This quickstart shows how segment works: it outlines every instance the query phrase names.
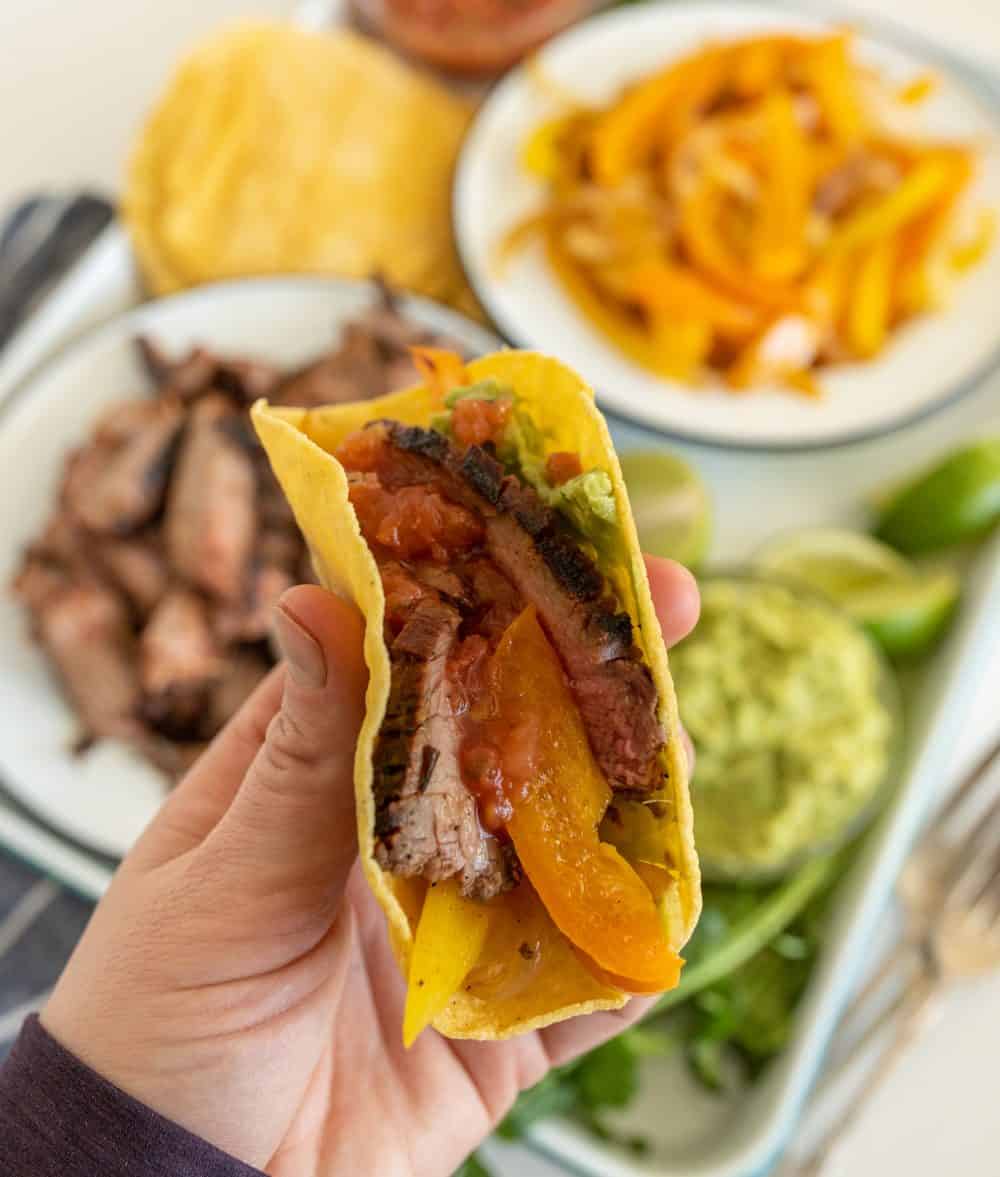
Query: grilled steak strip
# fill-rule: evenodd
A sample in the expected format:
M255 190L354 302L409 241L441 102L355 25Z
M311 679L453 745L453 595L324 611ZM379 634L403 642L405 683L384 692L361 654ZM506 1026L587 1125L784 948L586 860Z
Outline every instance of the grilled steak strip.
M169 493L164 528L166 548L171 565L192 584L225 601L239 602L249 590L249 576L257 526L255 505L256 487L254 464L247 452L231 438L227 428L238 413L225 398L208 395L194 406Z
M651 675L633 641L632 622L626 613L618 611L599 570L565 528L559 516L542 502L536 492L506 471L483 447L472 446L461 454L442 434L385 420L368 427L380 431L395 451L382 476L398 486L431 483L446 496L478 512L485 522L487 555L527 602L533 604L566 669L569 684L583 716L595 756L613 789L646 792L659 788L662 775L659 753L665 739L657 714L657 696Z
M172 589L163 598L153 612L139 639L140 679L143 690L142 714L144 718L163 733L181 738L188 738L198 734L211 689L221 677L224 667L222 652L212 633L206 603L190 590Z
M392 672L389 700L373 756L376 815L376 858L384 869L403 876L422 876L433 882L461 874L463 893L486 899L500 892L511 880L510 864L496 840L485 833L479 821L475 800L462 783L458 760L459 731L450 710L446 663L456 644L461 618L456 608L430 596L421 600L391 646Z
M71 499L71 508L83 524L93 532L126 536L150 520L160 510L170 474L177 441L183 421L182 410L173 402L159 402L156 420L129 436L98 463L87 487L78 489Z

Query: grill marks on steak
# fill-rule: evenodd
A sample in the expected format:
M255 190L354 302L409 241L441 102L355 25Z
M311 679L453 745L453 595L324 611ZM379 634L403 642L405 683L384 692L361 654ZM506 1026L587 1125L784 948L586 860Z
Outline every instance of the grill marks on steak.
M594 754L613 789L650 793L662 784L659 754L665 737L657 715L657 696L652 677L635 645L630 617L618 610L601 573L564 526L560 517L543 503L533 488L522 485L485 448L473 446L461 454L440 433L387 420L371 424L394 450L380 475L388 485L433 484L441 494L477 512L484 519L486 555L526 602L533 604L567 671L569 683L582 714Z
M374 788L376 807L376 857L383 868L404 876L422 876L433 882L461 874L463 893L486 899L498 894L510 881L510 871L501 845L482 829L474 799L462 782L458 759L460 732L452 714L448 677L448 661L457 643L462 618L457 609L432 595L419 600L391 646L392 672L389 700L374 752Z

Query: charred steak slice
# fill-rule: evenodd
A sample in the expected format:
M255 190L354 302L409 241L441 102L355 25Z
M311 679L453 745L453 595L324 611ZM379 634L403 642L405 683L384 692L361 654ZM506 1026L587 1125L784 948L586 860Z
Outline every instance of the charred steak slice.
M396 452L386 469L396 485L431 482L446 496L478 512L485 522L486 553L527 603L533 604L566 669L568 680L583 715L594 754L613 789L646 792L655 790L663 782L659 754L665 737L657 715L657 693L650 673L633 641L632 623L627 614L618 610L601 573L564 526L559 516L542 502L535 490L508 474L488 451L474 445L461 454L442 434L389 421L372 423Z
M56 595L44 604L38 616L38 629L41 640L59 671L68 692L91 736L134 740L141 732L141 726L134 717L139 700L139 686L134 663L134 641L127 609L117 594L102 585L76 586Z
M376 857L382 867L401 876L422 876L433 882L461 874L463 893L487 899L500 892L510 882L510 864L497 842L481 828L474 798L462 782L458 758L459 732L450 708L446 662L456 643L461 617L457 610L440 600L427 598L419 602L391 647L392 673L389 700L374 752L374 773Z
M183 412L177 404L164 401L155 404L156 416L143 430L133 433L109 453L84 493L82 487L72 496L68 505L85 526L99 534L128 535L149 521L159 510L162 504L183 419Z
M222 652L212 633L208 609L203 599L188 589L171 589L163 598L153 612L139 640L140 678L144 694L142 715L163 733L186 739L197 733L200 720L206 708L210 690L221 677L224 667Z
M250 567L256 536L256 477L252 458L238 442L234 441L227 427L241 414L224 398L212 395L199 400L192 411L169 494L164 527L166 549L171 565L192 584L225 601L240 601L248 590Z

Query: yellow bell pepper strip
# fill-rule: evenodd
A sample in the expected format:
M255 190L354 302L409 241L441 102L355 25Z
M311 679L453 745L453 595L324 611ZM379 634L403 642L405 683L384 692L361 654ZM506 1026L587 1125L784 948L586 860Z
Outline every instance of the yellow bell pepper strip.
M979 210L974 228L970 234L957 241L952 247L949 258L952 268L959 273L963 273L979 264L990 251L997 234L997 210L992 208L984 208Z
M755 275L769 282L781 283L793 281L802 273L809 259L805 239L806 224L811 202L811 179L807 145L799 124L791 94L781 89L762 99L760 108L763 178L750 240L750 266Z
M905 105L917 105L923 102L937 91L939 87L939 77L932 73L922 73L913 78L898 89L896 95L898 101Z
M861 207L841 222L832 235L827 248L830 255L868 247L881 238L890 236L927 211L953 189L968 163L964 154L942 151L929 152L894 189Z
M622 278L621 289L624 297L636 303L652 315L665 315L704 321L725 337L740 339L753 332L758 323L758 317L753 308L719 291L693 271L667 260L651 260L631 267Z
M852 37L848 32L819 41L808 47L797 65L803 80L811 90L819 106L826 129L833 140L842 145L850 145L861 139L865 129L864 115L850 59Z
M708 79L723 78L716 61L721 51L715 47L709 47L693 57L671 66L638 85L597 119L590 146L590 165L595 181L602 186L613 187L641 166L645 158L659 141L662 123L674 101L684 103L686 93L695 93L701 103L709 87L701 80L708 74Z
M896 318L903 319L933 309L945 301L953 270L946 255L949 230L961 197L972 175L972 156L956 155L954 178L939 200L900 230L897 273L895 281L894 301Z
M510 781L512 812L506 826L527 876L556 926L589 962L617 978L627 990L658 991L675 986L679 978L681 959L668 945L663 924L648 887L615 847L600 841L597 828L612 794L594 759L581 718L566 683L561 665L546 637L531 606L508 627L491 662L491 676L499 713L508 727L528 717L538 726L531 779Z
M415 365L429 388L442 398L451 390L468 382L462 357L452 351L440 348L416 346L409 349Z
M883 349L888 333L893 300L893 279L897 253L895 238L885 238L875 244L860 257L855 273L852 291L848 300L845 327L846 340L852 352L863 360L872 357Z
M428 887L418 925L409 967L407 996L403 1024L403 1043L408 1049L420 1034L446 1006L480 956L490 925L490 908L488 904L464 898L461 894L459 879L451 878Z

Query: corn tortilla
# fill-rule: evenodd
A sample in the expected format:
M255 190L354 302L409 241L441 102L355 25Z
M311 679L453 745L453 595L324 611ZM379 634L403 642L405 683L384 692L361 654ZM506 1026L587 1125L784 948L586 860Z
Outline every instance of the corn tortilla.
M423 385L367 402L309 410L279 409L258 401L253 410L254 423L273 467L313 553L319 575L325 586L355 602L366 618L365 655L370 674L365 718L357 746L355 777L360 855L368 882L386 915L394 950L405 976L422 899L422 884L383 872L375 859L372 751L386 708L390 682L390 657L383 638L384 597L379 573L349 501L347 473L331 453L346 436L371 421L384 417L423 427L442 406L441 395ZM604 420L588 387L566 366L540 354L508 351L473 361L466 368L470 382L492 378L514 389L520 405L544 434L546 451L575 450L585 469L601 469L611 476L626 559L624 567L604 571L612 576L622 605L635 622L636 638L655 681L667 742L662 754L668 771L660 820L664 847L677 875L662 904L669 945L678 951L687 940L700 912L700 878L694 843L686 764L672 680L620 467ZM627 995L591 976L566 939L555 934L530 984L522 990L489 999L460 990L433 1024L445 1036L494 1040L535 1029L576 1014L622 1007Z

